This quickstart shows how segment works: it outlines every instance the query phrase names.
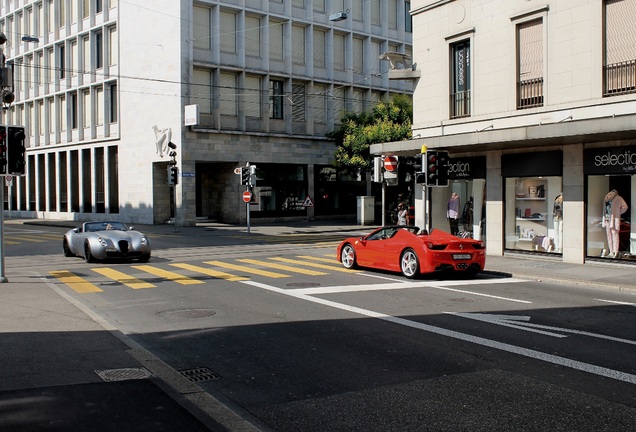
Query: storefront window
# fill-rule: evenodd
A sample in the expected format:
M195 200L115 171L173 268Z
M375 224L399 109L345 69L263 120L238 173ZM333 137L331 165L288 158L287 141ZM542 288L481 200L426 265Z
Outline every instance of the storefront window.
M461 237L485 240L485 179L474 179L472 180L451 180L448 187L440 187L430 188L431 194L432 227L448 232Z
M556 177L513 177L505 179L505 201L506 205L505 222L505 247L509 249L525 251L552 253L562 253L563 211L562 178Z
M256 172L256 185L253 189L253 201L251 207L252 216L257 217L288 216L298 216L306 213L306 207L302 205L308 197L306 171L306 166L302 165L282 164L258 164Z
M591 257L600 257L611 259L636 260L636 231L631 222L636 215L636 211L633 205L636 188L636 175L595 175L588 177L587 210L587 255Z

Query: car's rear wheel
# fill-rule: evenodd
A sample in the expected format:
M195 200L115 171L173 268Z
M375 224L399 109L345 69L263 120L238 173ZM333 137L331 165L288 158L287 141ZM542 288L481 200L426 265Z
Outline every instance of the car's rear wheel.
M64 256L69 257L75 256L74 255L71 251L66 238L64 238L63 243L63 248Z
M343 246L341 253L341 261L344 267L348 269L354 269L357 265L356 260L356 256L354 248L349 243Z
M410 279L415 278L419 273L419 261L417 255L414 250L409 248L404 251L401 256L400 262L400 266L402 274L406 277Z
M90 246L89 242L86 242L84 248L84 256L85 260L87 263L91 263L95 261L93 256L92 255Z

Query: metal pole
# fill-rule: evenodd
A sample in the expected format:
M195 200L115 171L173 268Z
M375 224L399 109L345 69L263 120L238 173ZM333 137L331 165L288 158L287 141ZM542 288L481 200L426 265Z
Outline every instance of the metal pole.
M386 225L385 220L386 222L386 184L384 180L382 182L382 217L381 222L382 226Z
M247 232L249 235L250 231L250 201L246 202L246 206L247 224ZM251 193L249 186L248 187L248 191L250 191Z
M0 210L0 283L6 283L9 281L5 276L5 264L4 241L4 181L0 186L0 204L2 207Z

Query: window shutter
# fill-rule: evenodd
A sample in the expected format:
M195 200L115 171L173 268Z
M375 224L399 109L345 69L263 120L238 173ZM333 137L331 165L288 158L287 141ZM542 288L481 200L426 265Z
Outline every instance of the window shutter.
M636 38L636 27L634 23L636 19L636 0L608 0L605 2L606 26L606 65L616 64L622 62L636 60L636 44L633 43Z
M204 7L194 6L193 12L194 14L193 33L194 41L194 48L208 50L211 48L210 31L210 9Z
M518 28L519 38L519 80L524 81L543 77L543 27L542 20L538 19L526 23L520 24Z
M245 16L245 49L246 55L259 58L261 57L260 42L260 18L251 16Z
M270 33L269 43L270 57L271 60L282 61L283 59L283 23L281 22L270 21L269 31Z
M221 73L220 78L221 89L220 90L220 108L222 114L231 115L237 115L236 92L237 94L236 83L236 74Z
M353 64L353 68L354 72L359 73L364 73L363 60L363 52L364 44L362 39L356 38L352 38Z
M245 76L245 85L246 89L244 98L245 104L244 111L246 116L261 118L261 78L257 76Z
M193 73L192 88L191 92L193 97L192 103L198 104L201 113L212 113L211 96L211 79L210 70L194 69Z
M292 54L293 62L297 64L305 64L305 28L298 26L292 26Z
M345 36L341 34L334 34L333 39L333 65L334 69L341 70L345 70L344 52L345 54Z
M229 12L221 12L220 19L220 43L221 51L229 53L236 53L236 14Z
M292 120L301 122L305 120L305 83L294 83L292 86Z
M314 30L314 36L313 40L314 46L313 52L314 60L314 66L324 68L325 66L325 32L321 30Z

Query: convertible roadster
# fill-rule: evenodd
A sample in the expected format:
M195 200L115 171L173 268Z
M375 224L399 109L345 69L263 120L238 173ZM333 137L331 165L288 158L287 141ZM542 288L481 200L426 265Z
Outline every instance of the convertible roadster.
M80 256L84 258L86 262L90 262L112 258L137 259L141 262L147 262L151 256L151 248L149 238L142 233L134 230L123 223L114 221L105 222L85 222L80 226L65 233L63 240L63 250L65 257Z
M400 272L407 278L414 278L421 274L447 271L460 272L464 275L473 277L485 267L485 245L483 241L460 238L435 228L429 233L414 226L385 226L377 229L365 236L357 238L347 238L337 247L337 259L347 268L363 267Z

